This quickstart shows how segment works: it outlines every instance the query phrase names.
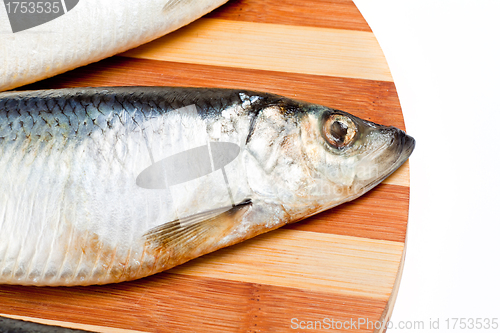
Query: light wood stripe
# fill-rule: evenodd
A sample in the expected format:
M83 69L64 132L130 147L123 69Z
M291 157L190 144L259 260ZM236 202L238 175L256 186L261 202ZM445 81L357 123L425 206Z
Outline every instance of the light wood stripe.
M215 19L201 19L173 33L121 55L130 57L220 66L256 69L308 74L367 79L371 80L392 81L392 77L382 52L372 32L293 26Z
M410 170L409 165L409 161L406 161L403 165L390 176L381 183L383 184L387 184L403 186L409 187L410 185L409 170Z
M263 284L317 291L387 300L391 293L395 277L404 247L404 243L301 231L280 229L237 245L197 259L186 266L180 266L169 271L173 273Z

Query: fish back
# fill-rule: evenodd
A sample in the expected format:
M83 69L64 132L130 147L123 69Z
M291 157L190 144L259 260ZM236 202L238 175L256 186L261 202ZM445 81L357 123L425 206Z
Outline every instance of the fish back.
M196 132L203 132L207 125L203 118L210 118L233 105L241 104L239 93L230 90L134 88L110 88L106 90L80 89L21 93L17 92L0 94L0 210L0 282L45 285L106 283L132 279L151 274L177 262L162 260L158 251L149 249L143 236L149 230L161 224L198 211L191 211L197 205L175 205L177 198L168 191L140 187L136 176L156 161L192 146L206 145L207 135L196 136ZM206 203L218 207L232 204L228 196L218 200L216 185L211 185L213 202ZM235 140L243 141L245 136L236 135ZM227 193L225 186L218 192ZM200 187L206 188L207 183L200 183ZM235 195L244 196L235 189Z

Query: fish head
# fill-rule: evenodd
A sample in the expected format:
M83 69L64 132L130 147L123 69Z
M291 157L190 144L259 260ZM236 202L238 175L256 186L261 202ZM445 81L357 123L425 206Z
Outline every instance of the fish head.
M285 223L294 222L357 198L376 186L401 166L409 157L415 147L415 140L404 132L394 127L381 125L362 119L345 112L319 105L277 97L275 101L266 101L252 124L245 150L248 156L246 169L248 183L253 193L252 198L256 202L257 198L267 206L278 207L289 220Z
M361 119L345 112L317 105L306 105L301 107L304 111L300 121L300 134L303 160L309 172L311 183L308 195L310 199L324 210L356 198L367 192L381 182L401 166L409 157L415 146L415 140L404 132L394 127L385 126Z

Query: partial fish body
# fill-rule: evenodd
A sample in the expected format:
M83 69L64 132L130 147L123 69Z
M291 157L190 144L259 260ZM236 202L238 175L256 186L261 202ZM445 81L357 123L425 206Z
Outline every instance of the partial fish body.
M11 2L0 10L0 91L10 89L55 75L105 58L138 46L179 28L193 21L223 4L228 0L151 0L146 1L126 0L66 0L61 2L53 1L49 3L43 2ZM22 31L13 32L7 11L20 15L22 11L34 12L30 16L36 16L40 9L49 15L57 10L58 14L66 13L47 22ZM32 4L37 5L44 4L44 8L29 8ZM22 21L30 18L22 17Z
M367 122L344 112L275 95L248 91L196 88L139 87L135 88L94 88L0 93L0 283L32 285L82 285L111 283L140 278L165 270L194 258L299 220L358 197L375 186L406 161L414 148L414 140L398 129Z

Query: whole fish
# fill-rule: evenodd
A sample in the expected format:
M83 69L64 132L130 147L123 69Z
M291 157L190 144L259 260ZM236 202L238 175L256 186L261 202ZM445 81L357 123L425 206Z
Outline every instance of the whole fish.
M105 58L138 46L179 28L193 21L223 4L228 0L151 0L146 1L128 0L63 0L37 1L18 1L4 0L4 8L0 8L0 91L10 89L55 75Z
M373 188L405 162L414 148L415 140L399 129L375 124L341 111L276 95L244 90L154 87L92 88L0 93L0 283L31 285L83 285L112 283L144 277L170 268L202 255L297 221L356 198Z

